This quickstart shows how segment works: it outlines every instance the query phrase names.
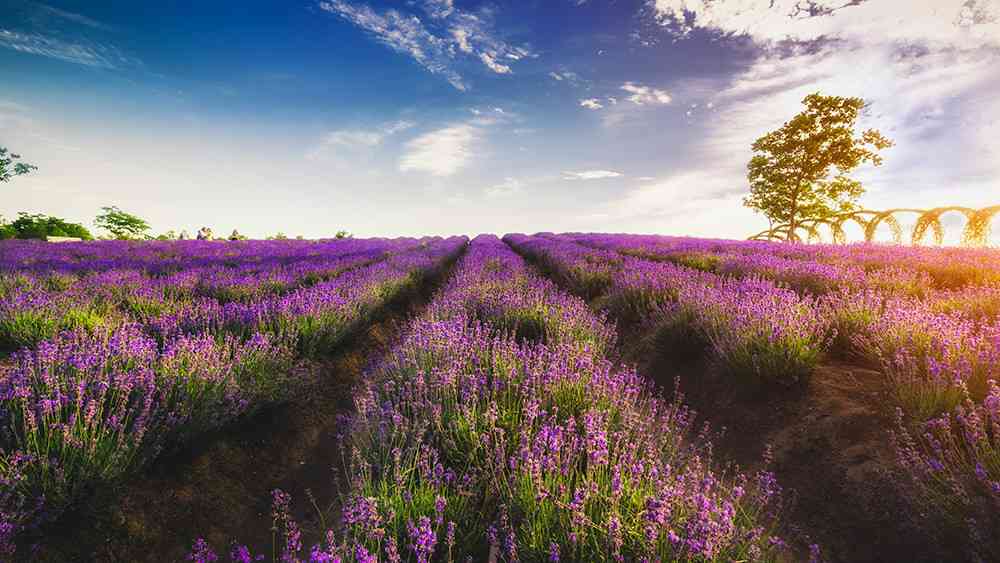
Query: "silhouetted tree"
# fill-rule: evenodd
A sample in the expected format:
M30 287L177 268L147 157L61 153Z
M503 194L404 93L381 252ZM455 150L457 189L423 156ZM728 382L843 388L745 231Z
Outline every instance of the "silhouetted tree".
M890 147L894 144L875 129L866 130L859 136L855 136L854 130L857 119L866 105L862 98L830 96L814 93L805 97L803 103L806 108L777 130L758 138L752 145L754 155L747 166L750 191L743 204L762 213L774 224L788 224L788 240L797 240L796 229L803 220L827 218L835 214L853 210L864 190L861 183L846 176L865 161L880 166L883 158L876 152ZM837 172L831 177L832 168Z

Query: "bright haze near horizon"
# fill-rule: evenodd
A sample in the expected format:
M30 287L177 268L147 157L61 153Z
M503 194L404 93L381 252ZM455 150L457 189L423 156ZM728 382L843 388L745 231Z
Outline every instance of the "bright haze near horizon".
M209 226L222 235L234 228L257 238L280 231L320 238L344 228L360 236L494 232L577 231L642 232L742 238L766 226L766 220L742 206L751 141L797 113L807 93L863 97L871 104L860 125L877 127L895 142L881 168L863 167L855 173L869 189L861 203L870 208L1000 204L1000 3L996 0L813 0L516 0L354 0L245 2L5 1L0 16L0 143L40 169L2 186L1 214L9 218L19 211L50 213L90 226L101 205L115 205L148 219L155 232Z

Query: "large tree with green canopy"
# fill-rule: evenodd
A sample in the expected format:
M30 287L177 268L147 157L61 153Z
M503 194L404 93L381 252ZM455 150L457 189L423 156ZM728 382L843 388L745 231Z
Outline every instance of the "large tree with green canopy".
M894 145L876 129L868 129L857 136L854 131L857 120L866 106L863 98L830 96L813 93L804 98L805 109L781 127L757 139L752 146L754 154L747 167L751 193L743 200L745 205L765 215L773 225L787 225L787 240L799 240L795 230L803 220L827 219L837 214L854 210L864 189L860 182L849 177L849 173L867 161L878 167L883 162L878 152Z

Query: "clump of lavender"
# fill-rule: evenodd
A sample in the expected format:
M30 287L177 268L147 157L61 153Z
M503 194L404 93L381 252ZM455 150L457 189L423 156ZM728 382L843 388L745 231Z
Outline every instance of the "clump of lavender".
M863 329L853 334L852 344L858 353L880 366L887 377L890 393L906 414L922 421L950 412L961 403L966 392L976 401L981 401L988 393L990 380L1000 375L1000 319L977 320L958 312L937 312L932 303L910 299L883 299L877 315L869 314Z
M1000 526L1000 387L996 380L989 380L986 397L981 402L973 401L966 393L962 402L951 411L921 424L910 424L901 410L897 411L897 428L893 435L898 460L903 472L900 487L916 506L918 519L933 532L939 533L942 522L946 525L946 531L963 535L970 556L982 560L1000 559L1000 541L995 532Z
M114 483L157 457L163 450L178 447L194 436L246 416L265 405L283 401L314 383L312 358L328 353L352 328L368 321L377 309L439 267L466 245L467 238L447 239L411 239L279 245L233 245L220 254L218 245L83 245L66 255L59 250L19 265L24 272L9 275L0 269L0 312L31 311L34 303L74 311L101 311L101 327L83 324L67 331L65 323L42 327L39 341L14 353L0 368L0 475L5 487L0 499L0 546L13 550L13 538L44 516L53 517L89 487ZM224 304L207 295L215 275L222 286L230 275L235 280ZM266 272L260 290L248 290L246 275ZM29 267L40 264L58 271L39 274ZM44 513L35 507L44 498Z
M613 331L581 302L531 278L535 275L495 237L479 237L473 242L452 279L388 354L369 371L355 393L356 412L348 421L343 445L349 464L345 473L352 476L343 504L343 528L314 549L355 561L568 560L776 560L784 550L784 542L776 535L779 488L771 474L722 476L712 471L708 448L691 438L693 415L679 400L668 403L654 397L648 383L633 370L617 367L605 357ZM541 308L534 337L512 327L512 317ZM288 549L288 536L275 543ZM292 551L299 547L292 532Z
M682 267L671 263L629 258L614 273L608 294L603 304L615 316L627 322L635 322L655 314L663 315L659 322L691 332L708 344L710 355L729 373L758 382L794 383L809 376L828 348L834 333L827 318L818 309L814 299L758 277L732 278ZM522 251L546 261L555 269L563 271L574 268L589 253L597 252L572 242L550 238L508 235L507 240Z
M473 243L452 281L384 361L369 374L354 398L357 408L345 446L352 455L353 486L345 505L345 543L364 543L368 554L387 553L387 545L405 546L416 561L437 553L455 537L449 557L546 559L587 560L653 559L690 560L773 559L783 543L772 537L777 489L772 476L721 478L712 471L705 452L689 439L693 415L679 402L665 403L653 397L647 383L631 369L620 369L572 336L573 325L554 317L546 329L563 333L552 343L519 340L503 329L504 312L469 314L467 296L477 294L468 287L480 284L491 291L503 290L491 282L498 274L513 278L510 287L520 290L518 276L531 276L496 239L480 238Z

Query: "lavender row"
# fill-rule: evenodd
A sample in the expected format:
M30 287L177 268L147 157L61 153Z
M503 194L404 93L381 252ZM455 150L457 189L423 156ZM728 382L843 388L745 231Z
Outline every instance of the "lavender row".
M942 289L955 289L970 285L982 285L1000 282L1000 254L994 250L950 247L929 247L871 244L835 245L807 245L762 241L741 241L648 235L571 234L566 236L579 242L623 251L634 256L650 259L675 259L692 266L715 267L720 263L719 257L731 262L734 268L747 267L741 256L769 256L775 271L804 269L799 274L817 278L817 282L856 283L874 275L869 285L885 284L889 287L920 289L919 283ZM795 261L809 262L814 266L797 266ZM768 270L767 263L758 266ZM902 276L903 280L892 279Z
M166 271L149 261L144 269L128 268L34 272L27 263L20 269L0 273L0 352L31 346L61 330L72 329L108 329L127 322L148 323L161 316L208 308L215 309L230 302L251 303L268 298L277 298L294 290L328 280L347 270L375 262L420 245L420 239L388 239L360 240L328 245L288 243L301 251L294 253L268 242L262 242L259 255L228 252L212 265L190 265L177 271ZM169 243L175 251L195 254L187 246L200 247L200 243ZM135 262L134 258L126 256L119 264ZM6 241L0 244L0 250L11 251Z
M784 550L782 540L774 535L778 488L770 474L721 476L711 470L707 450L691 437L693 414L680 403L655 399L647 383L633 370L616 367L607 357L615 338L613 328L583 302L537 276L495 236L475 238L454 276L391 352L371 369L355 393L356 413L347 420L343 446L348 459L349 490L344 500L342 526L328 533L326 542L304 555L300 529L290 515L287 497L278 491L273 515L284 540L282 560L339 561L455 561L664 560L683 561L776 560ZM197 561L213 561L214 553L200 541L191 557ZM250 558L245 548L234 549L233 560Z
M0 371L0 479L6 484L0 499L0 548L13 549L13 537L26 526L49 518L91 486L114 482L190 437L248 415L264 405L280 401L308 387L319 373L310 359L330 350L355 324L365 322L379 307L457 254L466 243L464 238L429 240L421 247L269 302L265 309L250 308L216 318L201 331L165 331L159 341L137 323L126 323L106 331L71 330L14 354L11 364ZM231 318L240 318L234 329Z
M276 256L265 254L242 263L228 257L226 265L196 267L160 276L152 276L142 270L119 269L71 274L52 272L39 276L27 271L0 275L0 353L32 345L67 329L108 330L125 323L133 322L151 326L155 335L162 338L163 330L184 330L176 325L176 319L187 319L188 330L209 330L194 320L204 321L241 310L271 308L291 293L303 294L311 286L331 279L348 270L374 263L422 244L419 239L395 239L344 245L332 250L343 253L324 257L309 254L282 261L272 260Z
M0 351L31 347L65 329L106 330L131 322L148 324L166 315L183 313L187 310L217 309L231 302L249 304L279 297L291 291L330 279L350 269L373 263L386 257L386 251L374 251L366 253L332 258L306 265L274 266L264 271L254 268L218 268L195 270L154 279L135 270L110 270L65 281L65 287L51 288L56 278L50 277L41 282L15 275L0 278L0 284L6 283L6 288L0 291Z
M810 352L817 361L829 345L878 365L885 376L885 389L899 409L895 441L905 481L904 491L936 527L945 521L967 531L969 552L997 557L1000 549L987 531L1000 525L1000 399L996 386L1000 370L1000 321L990 303L997 298L996 287L986 286L937 292L932 300L867 289L840 291L804 301L814 312L805 316L827 327L829 339L821 340ZM607 255L608 250L583 247L561 238L512 236L507 239L529 254L539 258L578 291L586 292L596 279L607 281L602 303L616 318L634 321L655 314L663 323L693 327L712 343L711 350L726 363L745 357L726 353L736 347L754 358L755 364L778 374L780 366L767 358L787 359L802 350L793 339L779 351L760 345L741 347L737 343L754 341L769 325L774 334L784 334L801 326L787 313L803 303L794 293L752 276L735 279L663 262L651 262L631 257ZM723 309L742 312L758 323L747 328L747 316L727 315L713 324L721 300ZM718 344L731 341L731 347Z
M872 267L848 262L833 263L807 257L804 253L773 248L752 252L748 249L738 252L731 250L725 252L705 251L652 254L649 249L641 250L629 235L618 239L609 235L573 235L571 239L585 245L614 250L628 255L633 254L652 256L657 260L669 260L681 265L734 277L761 276L806 294L832 296L833 302L863 299L862 294L874 293L894 301L908 301L907 308L920 307L912 301L918 299L925 302L927 314L946 313L962 316L971 321L981 323L1000 319L1000 282L994 280L988 284L970 284L953 283L954 287L935 288L929 271L945 271L948 267L915 269L899 266ZM688 249L694 246L695 239L680 239L685 241ZM713 248L712 240L702 244L707 248ZM976 257L985 252L976 250Z
M576 290L586 293L599 279L604 281L605 306L621 319L633 321L663 311L691 325L711 343L714 351L724 362L746 362L743 353L757 355L759 364L777 374L779 365L764 359L769 355L792 359L807 348L812 366L827 349L859 356L879 366L887 378L887 389L907 414L921 421L956 408L966 393L979 402L987 395L988 381L1000 375L1000 318L996 315L1000 287L976 286L961 290L939 291L930 299L868 289L844 289L815 298L808 294L796 296L790 290L755 276L723 276L674 264L621 256L604 249L592 249L559 237L513 237L509 239L527 251L544 258ZM807 344L794 337L784 338L801 328L811 335ZM773 339L766 346L758 340L769 325ZM779 353L769 345L775 341L784 350Z
M107 241L62 243L58 245L47 244L41 241L15 240L4 241L0 247L0 272L31 273L44 276L53 274L76 275L109 270L138 270L154 277L204 268L214 268L245 264L258 264L262 267L283 266L313 260L321 261L332 256L341 256L420 244L418 239L351 238L314 241L285 240L277 241Z
M655 315L660 324L704 341L713 357L725 372L755 381L790 384L807 378L821 359L834 334L829 321L819 310L816 300L757 277L731 278L683 267L667 262L657 262L619 255L610 251L585 247L571 241L539 236L507 235L504 239L519 251L540 262L574 292L592 297L602 297L603 306L616 318L634 324Z

